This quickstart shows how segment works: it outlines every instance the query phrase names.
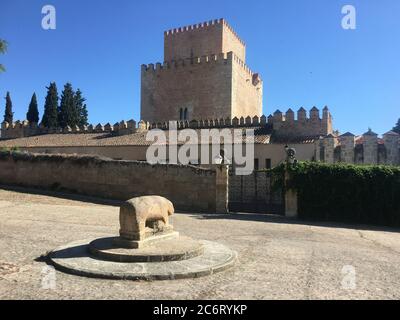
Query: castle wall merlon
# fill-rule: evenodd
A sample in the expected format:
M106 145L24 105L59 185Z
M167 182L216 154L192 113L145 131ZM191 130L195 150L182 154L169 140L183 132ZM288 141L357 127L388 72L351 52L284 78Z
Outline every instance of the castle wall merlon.
M142 72L148 72L161 71L167 69L171 69L172 66L176 68L181 67L189 67L192 65L202 64L217 63L223 64L235 60L234 55L231 51L230 53L226 54L225 53L206 55L200 57L196 57L184 59L181 59L166 61L162 63L158 62L156 64L152 63L148 64L144 64L140 67ZM246 66L242 66L246 71L246 67L249 74L253 74L251 70Z
M164 37L168 37L188 32L196 32L200 30L216 26L217 25L224 25L236 38L243 46L246 46L245 42L242 40L234 29L227 21L222 18L220 19L216 19L200 23L187 26L175 28L170 29L164 32Z
M100 123L96 125L91 124L82 126L76 126L61 128L48 128L43 126L43 124L31 123L25 120L24 122L18 121L11 124L4 122L1 127L1 138L12 139L32 136L40 134L48 134L71 133L77 134L94 133L107 133L114 132L115 134L122 135L130 134L148 129L148 125L142 121L137 124L135 120L122 121L113 125L109 123L104 125Z
M179 33L195 31L206 28L221 24L223 24L224 20L225 19L215 19L213 20L212 20L187 26L176 28L171 29L164 32L165 37L166 36L172 36Z
M257 116L249 116L243 117L237 118L239 117L229 118L231 117L216 119L205 119L186 121L171 121L176 124L174 127L178 129L191 128L222 128L233 127L233 128L266 126L267 124L266 116L264 115L260 117L256 115ZM149 125L149 129L170 129L170 122L154 122Z
M322 119L320 116L320 113L318 109L314 107L314 108L310 110L308 114L306 110L302 108L299 109L297 113L297 120L295 117L295 112L290 108L286 111L285 116L283 119L291 119L295 121L304 121L317 120L319 121L331 117L330 113L328 112L323 113ZM283 113L278 110L274 114L278 113L282 114Z

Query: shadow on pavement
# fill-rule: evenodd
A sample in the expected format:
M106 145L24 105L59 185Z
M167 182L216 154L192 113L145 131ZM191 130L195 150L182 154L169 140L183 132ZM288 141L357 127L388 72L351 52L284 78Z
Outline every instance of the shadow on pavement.
M70 192L58 191L44 189L34 188L21 187L17 186L10 186L0 185L0 189L13 192L37 195L42 195L57 198L82 202L102 205L117 206L119 207L124 201L108 199L82 195Z
M322 222L316 221L298 220L284 217L286 216L268 214L250 213L230 213L228 214L191 214L191 217L202 220L234 220L259 222L272 223L282 224L303 225L320 227L350 229L372 231L378 231L399 233L400 229L380 226L365 225L359 224L349 224L337 222Z

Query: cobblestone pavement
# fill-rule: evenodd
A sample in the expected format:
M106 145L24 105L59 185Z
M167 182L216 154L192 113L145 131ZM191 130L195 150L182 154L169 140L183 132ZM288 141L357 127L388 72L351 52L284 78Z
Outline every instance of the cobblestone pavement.
M224 215L177 214L171 219L175 227L182 235L223 243L239 253L239 261L233 269L204 278L154 282L136 282L93 279L69 275L56 271L54 282L49 283L49 273L40 257L53 248L77 240L118 234L118 208L116 204L93 203L93 199L80 197L71 199L12 191L0 189L0 299L350 299L400 299L400 230L383 229L329 224L309 224L287 220L282 217L246 214Z

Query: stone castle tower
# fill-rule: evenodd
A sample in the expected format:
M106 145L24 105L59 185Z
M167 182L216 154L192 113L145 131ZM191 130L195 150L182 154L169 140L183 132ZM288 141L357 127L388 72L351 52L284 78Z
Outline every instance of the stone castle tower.
M215 119L254 116L262 116L262 105L263 83L258 73L253 73L245 63L246 47L244 43L224 19L204 23L166 31L164 35L164 63L142 65L141 74L141 119L152 123L173 120Z

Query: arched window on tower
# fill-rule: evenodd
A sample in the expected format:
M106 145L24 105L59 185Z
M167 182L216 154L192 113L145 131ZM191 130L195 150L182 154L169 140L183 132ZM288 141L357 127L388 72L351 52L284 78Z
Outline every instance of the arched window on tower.
M184 113L184 120L188 120L188 110L189 109L185 108Z
M183 110L184 109L180 108L179 115L179 120L183 120Z

